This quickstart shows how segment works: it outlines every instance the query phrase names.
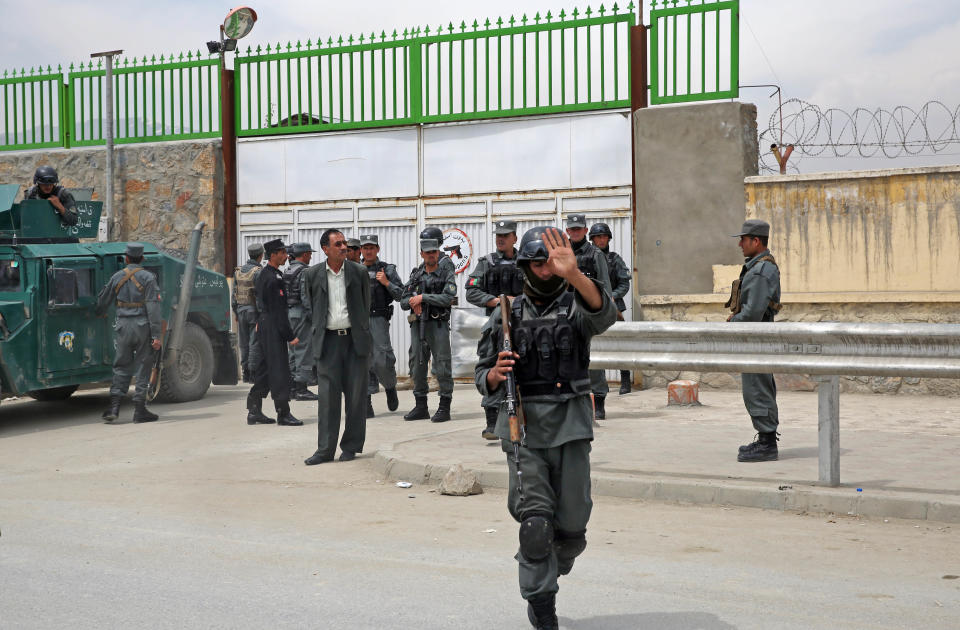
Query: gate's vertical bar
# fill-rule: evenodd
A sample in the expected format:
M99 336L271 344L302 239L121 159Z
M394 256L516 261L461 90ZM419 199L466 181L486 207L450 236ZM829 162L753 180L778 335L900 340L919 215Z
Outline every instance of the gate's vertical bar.
M574 104L579 103L579 28L575 26L573 28L573 66L574 88ZM561 102L565 104L565 100Z
M36 144L36 114L35 91L36 81L30 81L30 105L31 127L31 142Z
M429 115L430 109L430 71L429 48L429 43L425 42L423 45L422 53L424 62L423 75L424 99L421 105L422 110L421 115L425 117Z
M352 123L356 121L355 108L355 88L354 83L355 79L354 70L354 51L351 50L348 57L349 76L350 118L350 122ZM364 82L361 74L361 94L362 94ZM363 103L361 97L361 113L363 108ZM361 61L362 59L362 51L360 51Z
M422 45L417 39L413 39L408 46L409 54L409 64L406 72L408 79L406 82L409 86L410 117L414 123L418 123L422 121L423 114L422 103L422 59L421 55L422 49Z
M818 439L819 481L833 487L840 486L839 457L839 376L834 376L818 377Z
M739 94L739 6L737 3L731 11L731 67L730 90L734 98Z
M387 101L386 90L386 49L385 47L381 49L380 70L381 68L381 120L387 120L387 114L386 105ZM371 50L371 67L374 68L373 60L376 54ZM372 107L371 117L374 121L376 117L375 108ZM383 33L381 39L385 43L385 36ZM372 74L371 81L375 79L375 74Z
M360 120L365 122L365 64L364 59L365 53L362 49L359 51L360 63ZM371 102L374 102L375 98L373 94L373 90L371 88ZM374 73L371 71L371 81ZM371 58L371 67L373 63Z
M694 92L691 88L691 72L692 64L690 56L691 54L691 37L692 33L691 26L692 15L687 12L686 37L686 64L687 68L686 79L686 94L690 95Z

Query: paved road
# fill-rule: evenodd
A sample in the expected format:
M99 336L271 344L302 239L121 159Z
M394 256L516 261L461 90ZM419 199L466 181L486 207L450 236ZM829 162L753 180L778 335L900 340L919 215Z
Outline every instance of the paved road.
M295 403L294 411L310 423L306 427L245 426L240 388L216 388L198 403L156 407L164 421L150 425L104 426L98 419L107 397L103 391L81 393L67 405L26 401L0 404L0 628L313 628L527 629L513 561L517 533L498 490L467 498L442 497L421 485L404 491L378 478L371 454L378 444L436 431L430 423L403 423L395 414L370 421L367 453L354 462L307 468L301 462L313 449L316 428L309 403ZM590 546L561 586L559 609L563 629L651 628L668 630L960 628L960 578L960 541L955 527L925 521L871 520L742 509L672 505L598 497L588 535ZM453 423L477 424L481 418L460 416Z

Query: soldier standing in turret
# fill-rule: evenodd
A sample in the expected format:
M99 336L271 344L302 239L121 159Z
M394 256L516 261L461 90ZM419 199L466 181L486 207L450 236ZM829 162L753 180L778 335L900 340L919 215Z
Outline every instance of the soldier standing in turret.
M24 193L24 200L31 199L43 199L49 201L60 217L61 222L65 225L76 225L79 217L73 196L67 189L59 185L59 178L57 172L53 167L45 165L37 168L33 180L34 185Z
M504 294L511 298L521 294L523 289L523 275L517 266L517 251L515 247L517 238L515 221L500 220L496 222L494 230L496 250L480 259L466 283L466 298L469 303L485 309L485 313L488 317L499 305L499 295ZM500 406L500 396L483 397L481 405L485 412L486 422L482 437L489 440L497 439L494 431Z
M624 321L623 313L626 309L624 298L629 291L630 287L631 274L622 257L617 253L610 250L609 245L612 238L612 232L608 224L600 222L592 225L589 232L589 237L592 243L606 255L607 259L611 291L618 313L618 321ZM619 390L620 396L631 392L631 372L627 370L620 370L621 383ZM606 386L603 370L591 371L591 380L602 379ZM593 372L599 373L594 377Z
M612 293L606 256L587 239L587 228L585 214L570 214L567 219L567 232L572 248L577 259L578 268L589 278L597 280L607 293ZM605 419L605 398L609 390L603 370L594 370L590 372L591 382L591 389L594 395L595 419Z
M409 351L409 368L414 384L415 407L404 416L404 420L430 419L434 422L444 422L450 420L450 408L452 400L453 386L449 320L452 305L457 293L453 264L441 265L439 248L440 244L435 238L420 239L421 258L425 261L412 271L401 300L401 309L413 311L408 319L411 324L411 343ZM433 367L439 383L439 407L431 418L427 407L428 385L426 367L432 353Z
M309 243L299 242L292 245L289 253L292 259L283 276L290 325L294 335L301 342L291 348L289 360L290 371L294 385L291 398L298 401L315 401L319 398L307 388L313 376L314 362L311 338L312 323L309 305L302 301L303 272L310 266L313 251Z
M396 270L396 266L385 262L379 259L380 248L377 234L364 234L359 239L363 256L362 261L368 272L371 296L370 329L373 339L373 346L370 364L371 377L368 391L366 416L370 418L375 417L372 405L372 395L378 392L378 383L382 384L386 391L388 410L395 411L399 404L396 388L397 380L395 365L396 361L390 338L390 322L394 312L394 302L399 301L403 295L404 285Z
M513 373L525 420L525 433L514 451L505 405L495 429L510 462L508 510L520 526L518 560L520 593L528 603L528 619L537 630L560 630L555 607L559 576L567 575L586 546L586 530L592 508L590 493L590 450L593 437L588 368L590 339L613 325L617 313L609 293L601 285L599 279L590 279L579 269L568 239L555 228L539 227L526 231L520 244L517 263L526 277L523 295L513 300L509 312L513 352L502 351L501 310L495 310L482 330L475 373L476 387L485 398L503 389L509 373Z
M111 423L118 418L121 398L127 393L131 378L135 378L133 423L153 422L159 418L145 407L152 365L153 353L161 348L161 307L159 286L155 275L141 267L144 245L137 243L128 243L125 252L126 267L116 272L100 292L95 312L99 316L105 315L111 305L116 304L116 348L113 366L113 379L110 390L110 406L102 415L105 422Z
M781 308L780 276L778 266L768 247L770 225L763 220L747 220L738 235L732 235L739 238L739 244L745 259L739 278L734 284L731 298L726 304L733 312L727 319L732 322L772 322ZM778 459L777 432L779 423L775 381L772 374L743 373L741 377L743 400L757 434L756 441L739 447L738 462L752 462L773 461Z
M238 340L240 347L242 378L243 383L252 383L252 371L249 360L251 346L255 341L254 337L257 318L257 313L254 286L257 273L261 270L261 263L264 251L262 244L256 243L248 246L248 260L240 267L235 270L232 300L232 308L237 318L238 326Z

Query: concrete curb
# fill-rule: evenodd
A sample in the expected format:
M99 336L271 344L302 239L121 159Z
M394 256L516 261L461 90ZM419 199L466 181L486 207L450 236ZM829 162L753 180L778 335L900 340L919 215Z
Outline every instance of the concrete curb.
M802 486L735 480L695 479L648 475L603 475L593 474L593 495L671 502L744 507L789 511L885 518L930 520L947 523L960 523L960 500L934 494L872 491L858 492L852 488L832 488L809 485ZM417 484L438 484L452 464L433 464L405 459L396 449L397 444L385 444L375 452L374 466L386 479L405 480ZM476 473L483 488L507 489L509 473L505 464L501 470L464 467Z

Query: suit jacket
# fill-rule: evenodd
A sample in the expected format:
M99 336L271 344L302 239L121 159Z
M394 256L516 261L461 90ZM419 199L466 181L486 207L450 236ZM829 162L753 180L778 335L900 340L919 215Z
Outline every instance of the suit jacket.
M354 351L361 357L367 357L372 349L372 338L369 325L369 318L371 299L368 273L364 265L347 260L344 264L343 271L345 275L345 290ZM303 271L303 292L302 301L311 307L313 328L312 332L313 350L316 359L321 358L326 329L328 310L328 296L327 267L326 262L322 262Z

